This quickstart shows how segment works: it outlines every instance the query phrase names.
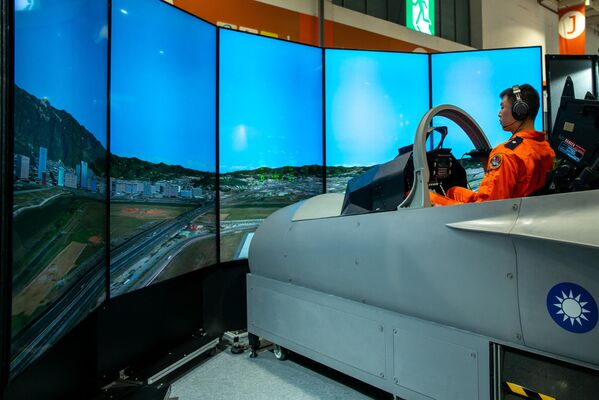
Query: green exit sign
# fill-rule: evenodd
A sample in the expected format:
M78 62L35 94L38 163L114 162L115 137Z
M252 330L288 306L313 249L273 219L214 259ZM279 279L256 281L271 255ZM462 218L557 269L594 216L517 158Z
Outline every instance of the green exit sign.
M434 0L406 0L406 26L411 29L431 35L435 35L435 22L434 15L435 17Z

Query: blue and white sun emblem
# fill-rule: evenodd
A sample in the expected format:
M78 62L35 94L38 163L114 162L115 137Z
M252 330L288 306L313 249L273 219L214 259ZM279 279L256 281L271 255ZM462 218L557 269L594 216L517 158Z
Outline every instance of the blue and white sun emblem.
M596 326L598 319L598 311L597 304L589 292L577 284L565 282L554 286L549 292L547 296L547 306L549 313L554 321L562 328L574 333L585 333L591 331Z

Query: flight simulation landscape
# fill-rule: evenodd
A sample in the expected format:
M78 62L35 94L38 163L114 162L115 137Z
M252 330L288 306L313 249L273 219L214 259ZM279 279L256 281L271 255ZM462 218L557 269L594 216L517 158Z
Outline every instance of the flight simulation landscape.
M113 5L111 63L111 99L110 230L110 295L117 296L216 263L216 83L216 27L161 2L114 0ZM147 29L148 24L156 28Z
M19 355L13 361L16 369L25 365L35 352L52 344L105 298L105 226L106 148L67 111L55 109L47 99L40 99L15 85L16 110L15 115L15 175L13 217L14 224L13 255L13 353Z
M247 258L250 243L256 228L273 212L288 205L309 197L322 193L322 166L316 165L307 166L271 168L263 167L252 170L237 171L224 174L220 176L221 200L221 212L220 216L221 234L221 259L226 260Z
M246 258L253 233L262 221L276 210L303 199L322 193L323 189L322 110L322 49L228 30L220 30L220 117L219 132L220 154L220 246L221 261ZM242 69L238 62L244 60Z
M111 246L111 295L117 295L215 263L215 198L214 191L215 173L193 170L177 166L150 163L134 158L124 158L113 156L111 162L111 226L110 230Z
M83 319L105 299L106 249L107 125L107 56L108 22L106 1L77 0L73 1L59 0L29 7L15 7L14 155L13 232L12 342L11 376L15 376Z

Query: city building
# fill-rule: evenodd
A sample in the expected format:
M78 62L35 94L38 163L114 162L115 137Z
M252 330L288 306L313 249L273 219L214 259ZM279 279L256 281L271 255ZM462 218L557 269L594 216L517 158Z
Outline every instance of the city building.
M81 161L80 166L80 179L78 183L80 188L85 190L88 189L87 183L88 171L88 166L87 162L83 161Z
M165 186L165 194L164 192L165 197L178 197L180 189L180 187L179 185L175 185L168 183Z
M63 166L59 166L58 169L58 175L57 186L64 187L65 185L65 169Z
M197 198L202 197L203 193L203 189L200 187L196 187L192 189L192 194L194 198Z
M30 158L26 156L19 154L15 156L15 179L29 179L29 172Z
M77 187L78 177L76 173L70 172L65 172L64 181L64 186L69 188L76 189Z
M43 176L43 173L45 173L47 168L47 148L43 147L39 147L38 169L38 179L42 180Z
M152 186L150 182L144 182L143 195L146 197L150 197L152 194Z
M126 187L125 183L121 181L115 181L113 184L114 189L113 190L114 193L117 194L121 194L125 193Z
M144 192L144 183L140 182L130 181L125 181L125 186L124 193L131 194L140 194Z

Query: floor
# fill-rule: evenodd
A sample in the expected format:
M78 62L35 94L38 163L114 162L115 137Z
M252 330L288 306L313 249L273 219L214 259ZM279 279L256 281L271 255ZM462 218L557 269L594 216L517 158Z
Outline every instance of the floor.
M183 376L172 384L170 398L181 400L197 400L201 399L222 400L250 399L254 400L269 399L283 399L304 400L327 399L359 400L376 399L392 399L392 396L299 356L293 355L286 361L278 361L272 352L267 350L260 352L258 357L251 359L248 352L236 355L227 350L217 354Z

